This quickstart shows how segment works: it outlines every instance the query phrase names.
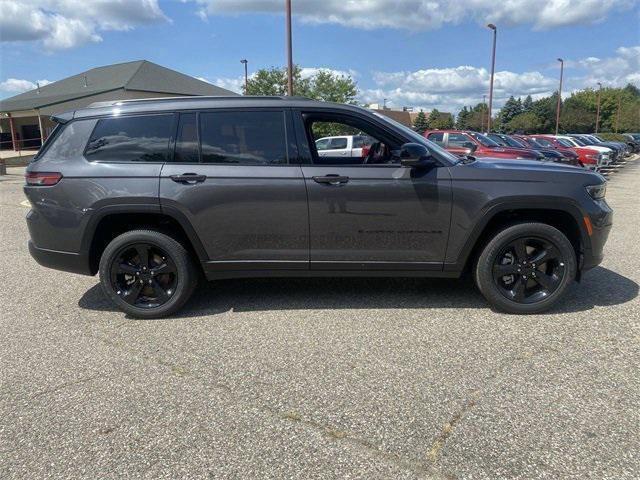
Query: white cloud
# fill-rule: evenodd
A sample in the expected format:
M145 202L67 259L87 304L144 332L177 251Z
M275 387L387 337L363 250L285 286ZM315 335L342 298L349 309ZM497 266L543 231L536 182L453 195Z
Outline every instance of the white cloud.
M156 0L1 0L0 7L2 11L0 18L0 38L3 42L18 41L41 41L47 50L67 49L87 43L99 42L103 39L98 32L112 30L128 30L140 25L169 21L160 8Z
M513 25L528 24L537 29L542 29L579 24L592 24L604 20L611 11L628 9L638 4L638 0L508 0L500 2L492 0L324 0L298 0L293 4L294 15L307 23L330 23L370 30L382 27L417 30L438 28L445 24L456 24L471 19L483 24L490 22ZM266 13L282 13L285 3L281 0L182 0L197 4L197 13L202 18L219 14Z
M616 55L602 59L594 57L590 57L576 61L570 61L566 63L571 67L575 68L582 74L574 78L573 81L585 87L596 87L598 81L607 86L623 86L630 83L640 87L640 45L628 47L621 47L616 50Z
M453 68L427 69L410 72L376 72L372 75L377 88L362 90L360 99L366 103L381 103L385 97L396 108L407 106L429 109L436 108L447 111L456 112L464 106L475 105L482 101L482 96L488 94L490 74L486 69L470 66L461 66ZM500 71L495 73L494 88L494 106L498 108L512 95L517 97L530 95L534 98L549 94L554 90L557 83L556 79L547 77L538 72L517 73L508 71Z
M36 89L38 85L42 87L52 82L45 80L38 80L37 82L33 82L28 80L20 79L10 78L0 83L0 92L14 93L16 94L24 92L31 90Z

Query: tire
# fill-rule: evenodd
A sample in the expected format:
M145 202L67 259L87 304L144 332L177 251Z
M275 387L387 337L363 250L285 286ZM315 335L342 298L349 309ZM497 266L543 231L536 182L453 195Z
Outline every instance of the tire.
M550 225L539 223L522 223L505 228L492 238L483 249L474 268L474 277L479 290L491 305L498 310L509 313L520 314L533 314L548 310L561 299L568 287L575 278L577 269L576 255L573 246L563 233Z
M100 281L106 294L117 307L128 315L138 318L159 318L171 315L183 307L193 293L198 281L198 274L190 254L183 246L174 239L160 232L151 230L133 230L120 235L110 242L101 256L99 267Z

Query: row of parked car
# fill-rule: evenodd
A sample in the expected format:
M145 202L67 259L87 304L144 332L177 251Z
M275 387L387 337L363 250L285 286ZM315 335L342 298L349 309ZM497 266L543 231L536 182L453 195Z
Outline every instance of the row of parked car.
M490 133L484 134L472 131L452 130L427 130L422 134L428 139L438 144L450 152L460 156L472 155L477 158L501 158L549 161L579 166L598 171L620 161L635 152L640 152L640 134L625 134L628 142L609 141L596 134L572 134L560 135L540 134L530 135Z

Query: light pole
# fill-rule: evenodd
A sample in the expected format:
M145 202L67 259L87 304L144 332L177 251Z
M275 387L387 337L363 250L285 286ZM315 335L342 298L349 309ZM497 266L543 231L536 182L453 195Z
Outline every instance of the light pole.
M481 133L484 133L484 117L485 115L484 110L486 107L486 95L483 95L482 107L481 114Z
M248 60L243 58L240 62L245 65L244 66L244 95L247 95L248 87Z
M383 110L387 109L386 108L387 98L384 98L383 101Z
M597 83L599 87L597 97L597 110L596 117L595 132L597 135L599 127L600 110L601 92L602 88L602 84L599 82Z
M491 73L490 82L489 97L489 101L487 123L487 133L490 133L491 129L491 115L492 109L493 91L495 68L496 40L497 36L497 27L493 24L488 24L487 27L493 30L493 45L492 52Z
M621 105L621 95L619 92L618 96L617 109L616 114L615 129L615 133L618 133L619 122Z
M287 59L288 64L287 73L287 91L289 96L293 96L293 70L292 47L292 39L291 16L291 0L286 0L285 4L286 6L286 37Z
M555 135L558 135L561 104L562 83L563 81L563 59L561 58L556 59L560 62L560 81L559 85L557 105L556 118Z

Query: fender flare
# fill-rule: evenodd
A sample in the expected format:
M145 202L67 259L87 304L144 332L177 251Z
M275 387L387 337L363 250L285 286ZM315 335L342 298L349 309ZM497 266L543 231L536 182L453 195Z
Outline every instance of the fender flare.
M589 237L584 224L584 215L577 203L570 198L556 199L543 199L531 196L524 196L508 199L499 199L486 205L480 213L480 220L475 224L456 260L452 263L444 263L444 271L462 271L467 263L472 252L490 222L498 215L505 212L521 210L549 210L560 211L569 214L576 221L580 234L580 241L583 249L590 249Z

